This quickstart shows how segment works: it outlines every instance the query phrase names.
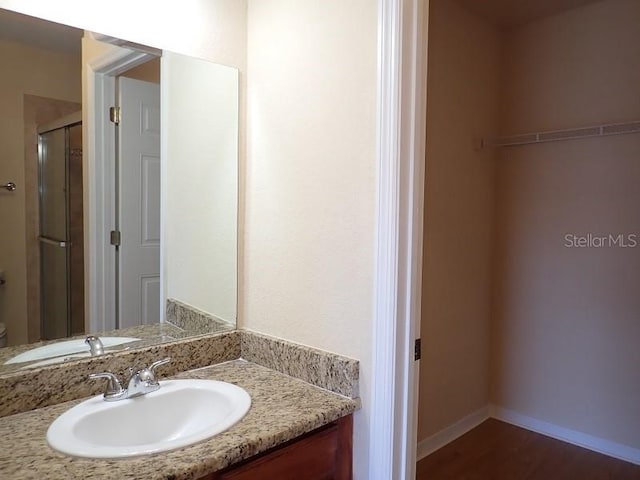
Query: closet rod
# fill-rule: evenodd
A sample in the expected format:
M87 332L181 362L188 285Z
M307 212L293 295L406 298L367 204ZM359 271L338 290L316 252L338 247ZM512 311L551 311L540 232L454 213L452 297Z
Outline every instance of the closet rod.
M640 133L640 121L634 121L630 122L613 124L607 124L598 126L561 130L539 132L487 139L482 139L482 147L507 147L569 140L627 134Z

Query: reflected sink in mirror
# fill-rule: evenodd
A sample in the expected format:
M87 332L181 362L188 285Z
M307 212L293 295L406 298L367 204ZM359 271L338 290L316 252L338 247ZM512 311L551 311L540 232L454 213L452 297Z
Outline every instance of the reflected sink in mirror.
M251 407L251 398L245 390L233 384L212 380L185 380L160 381L160 390L138 397L111 402L104 401L102 394L81 403L62 414L52 423L47 432L47 440L52 448L68 455L89 458L121 458L152 454L180 448L205 440L226 430L242 419Z
M86 357L90 356L89 348L83 339L76 339L74 340L62 341L46 345L26 351L11 358L4 364L11 364L29 362L45 359L47 359L36 364L31 364L28 366L40 366L44 365L64 362L68 359ZM123 344L139 341L141 338L129 337L99 337L104 347L111 352L126 348ZM118 346L123 346L122 348L114 349Z

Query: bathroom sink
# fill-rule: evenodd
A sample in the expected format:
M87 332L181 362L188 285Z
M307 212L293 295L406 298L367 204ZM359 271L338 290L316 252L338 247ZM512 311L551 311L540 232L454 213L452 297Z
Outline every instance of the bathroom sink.
M82 339L70 340L53 343L32 349L15 356L8 360L5 364L10 364L27 362L45 359L51 359L40 363L40 365L63 362L66 356L72 356L73 358L90 357L89 349L83 337ZM100 337L104 348L108 348L140 340L139 338L129 337Z
M154 392L138 397L111 402L104 401L103 396L99 395L81 403L62 414L52 423L47 432L47 440L52 448L69 455L92 458L119 458L151 454L184 447L211 437L228 429L244 417L251 405L251 398L244 389L229 383L211 380L168 380L160 382L161 388Z

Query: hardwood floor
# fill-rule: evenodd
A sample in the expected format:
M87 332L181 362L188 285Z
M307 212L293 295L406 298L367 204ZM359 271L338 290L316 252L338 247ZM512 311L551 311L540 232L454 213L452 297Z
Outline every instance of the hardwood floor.
M640 480L640 467L629 463L606 456L492 419L489 419L463 436L418 462L416 480Z

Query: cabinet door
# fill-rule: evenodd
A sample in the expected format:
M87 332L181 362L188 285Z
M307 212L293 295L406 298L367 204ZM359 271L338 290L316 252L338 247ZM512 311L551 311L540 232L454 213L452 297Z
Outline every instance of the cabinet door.
M302 478L306 480L350 480L352 476L352 416L350 415L329 425L247 461L223 471L204 478L212 480L262 480L267 479L290 480L298 480Z

